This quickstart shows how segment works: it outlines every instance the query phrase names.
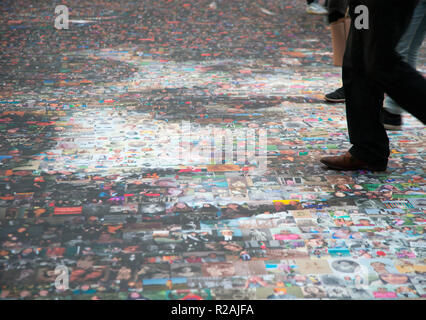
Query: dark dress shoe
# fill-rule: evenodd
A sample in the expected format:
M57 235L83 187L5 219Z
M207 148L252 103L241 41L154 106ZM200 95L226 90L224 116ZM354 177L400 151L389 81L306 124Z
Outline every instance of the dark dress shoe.
M345 171L348 170L358 170L381 171L386 171L387 167L386 165L373 165L357 159L348 152L344 153L346 154L340 156L326 157L323 158L319 161L324 164L328 167L332 169Z

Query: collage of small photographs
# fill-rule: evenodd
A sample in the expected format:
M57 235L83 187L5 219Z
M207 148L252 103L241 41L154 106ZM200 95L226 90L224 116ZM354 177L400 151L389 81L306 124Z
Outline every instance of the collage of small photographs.
M332 66L330 35L324 16L307 15L303 0L269 1L217 1L217 8L209 7L210 1L108 1L94 0L40 1L31 5L22 0L7 0L0 3L0 75L0 300L222 300L317 299L343 300L422 299L426 297L426 248L425 129L417 119L405 113L403 131L388 131L392 151L387 172L327 170L319 161L321 156L341 154L349 148L345 104L326 104L322 95L341 86L341 68ZM217 161L193 154L185 164L176 155L200 146L211 146L211 135L204 135L206 128L233 133L267 131L266 170L260 174L255 170L259 163L235 158ZM63 3L70 7L70 29L57 31L53 25L55 5ZM69 270L69 288L59 289L55 284L60 264ZM190 123L191 134L188 146L182 146L182 122ZM426 52L423 46L419 59L419 69L425 73ZM251 144L244 135L235 140L235 147ZM272 15L260 10L266 5Z

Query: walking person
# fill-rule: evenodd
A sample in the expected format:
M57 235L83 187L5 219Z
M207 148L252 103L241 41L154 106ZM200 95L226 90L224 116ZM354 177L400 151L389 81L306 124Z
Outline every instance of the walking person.
M420 0L414 12L409 26L404 35L401 39L396 49L403 59L406 62L414 68L416 68L418 53L424 39L426 31L426 0ZM402 117L403 109L391 98L387 96L384 103L383 118L382 119L385 129L392 130L401 130L402 126Z
M346 100L346 108L349 138L353 146L348 152L340 156L322 158L321 162L330 168L338 170L357 170L386 171L388 162L389 152L389 140L381 120L385 92L404 109L424 123L426 119L425 105L426 97L426 79L401 57L396 51L397 46L408 27L418 0L350 0L349 4L352 21L343 64L343 82ZM368 27L357 29L355 25L355 8L361 5L368 7Z
M426 30L426 0L420 0L414 12L409 26L403 37L401 39L396 49L403 59L413 67L416 68L418 52L423 42ZM386 97L385 100L383 115L383 123L386 129L391 130L401 130L402 124L402 119L401 115L403 111L393 99ZM334 91L325 95L325 100L334 103L341 103L345 102L345 95L343 86ZM331 13L336 11L337 8L329 8L329 20L331 24L333 17L332 17ZM336 2L343 1L345 0L330 0L330 6Z

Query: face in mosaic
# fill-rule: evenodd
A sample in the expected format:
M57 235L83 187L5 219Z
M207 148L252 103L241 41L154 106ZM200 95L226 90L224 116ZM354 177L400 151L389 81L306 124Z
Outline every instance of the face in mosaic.
M54 29L54 9L49 2L38 2L30 8L24 0L2 2L0 108L0 299L382 299L425 298L425 224L424 127L412 117L404 114L404 131L389 133L392 151L388 171L380 173L357 171L343 173L325 169L318 161L321 156L337 154L349 149L344 104L324 104L322 95L340 87L340 69L332 66L330 36L324 18L305 14L305 1L288 0L284 7L280 1L218 1L214 6L208 1L165 2L129 1L67 1L70 16L69 29ZM424 70L424 49L417 64Z

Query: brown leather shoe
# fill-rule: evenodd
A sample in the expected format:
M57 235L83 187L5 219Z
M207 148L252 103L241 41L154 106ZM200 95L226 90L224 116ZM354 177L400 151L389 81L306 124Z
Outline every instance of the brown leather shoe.
M367 163L363 161L359 160L354 157L348 152L344 153L346 154L340 156L326 157L323 158L319 161L332 169L339 170L359 170L380 171L386 171L387 166L373 165Z

